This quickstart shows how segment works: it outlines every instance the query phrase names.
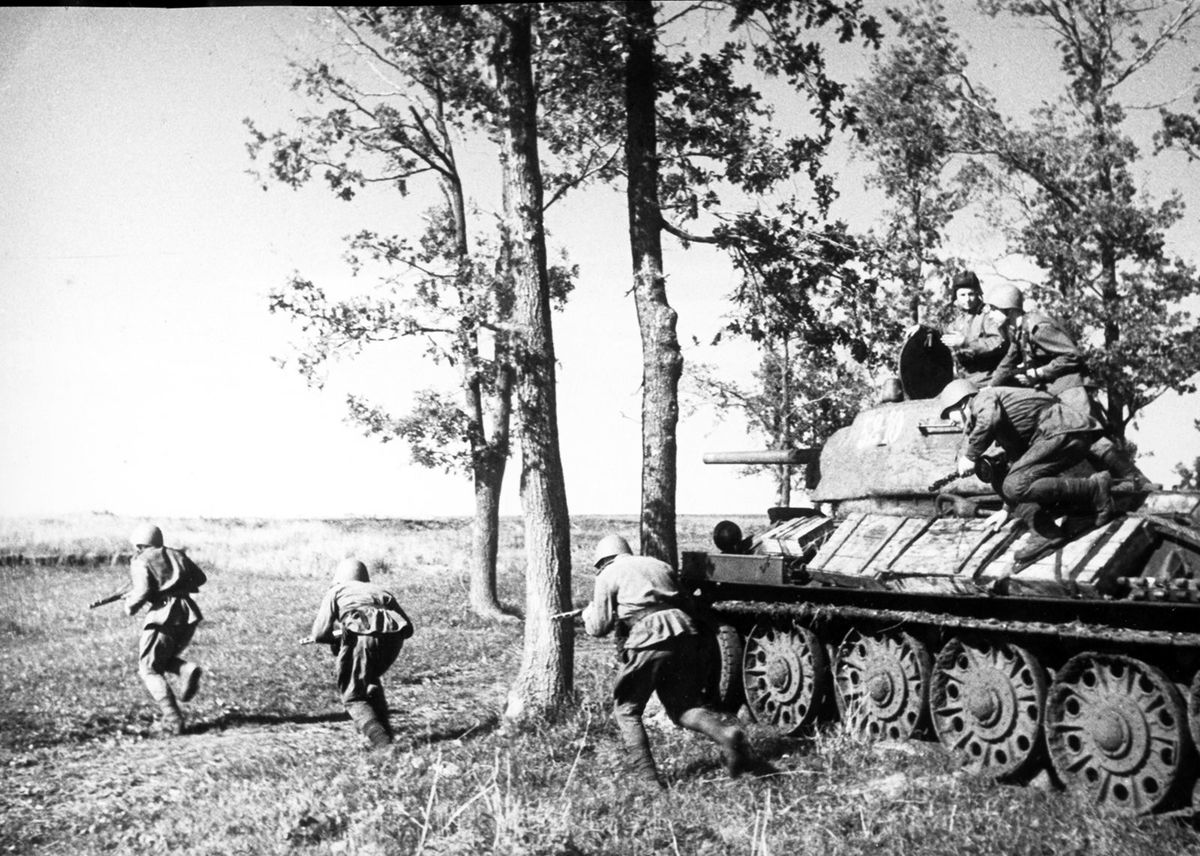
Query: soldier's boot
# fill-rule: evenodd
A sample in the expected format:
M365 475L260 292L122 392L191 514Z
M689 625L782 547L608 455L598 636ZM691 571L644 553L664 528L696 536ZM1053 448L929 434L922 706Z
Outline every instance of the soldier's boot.
M394 733L390 725L389 710L382 686L378 684L370 684L366 689L367 701L376 717L390 738L394 738Z
M198 691L203 670L199 665L189 662L185 662L178 671L182 689L179 698L181 702L188 702L195 696Z
M1089 480L1092 484L1092 503L1096 512L1095 525L1099 527L1105 526L1117 516L1117 510L1111 494L1112 475L1106 470L1092 475Z
M151 697L158 704L161 715L159 727L161 733L168 736L178 736L184 732L184 721L173 693L165 678L161 674L143 673L141 678Z
M378 719L370 704L365 701L346 702L346 708L352 720L369 742L373 749L380 749L392 744L392 739L387 730Z
M1097 467L1105 469L1111 473L1114 479L1113 488L1136 493L1144 493L1161 489L1161 485L1151 482L1118 446L1106 437L1092 445L1090 456Z
M633 779L659 790L665 790L666 786L659 773L651 751L648 736L640 718L617 716L617 723L624 748L624 766Z
M650 786L658 790L665 790L666 786L658 771L656 763L647 744L643 746L627 746L625 752L625 764L632 777L637 781Z
M750 751L744 730L738 724L727 724L714 712L705 708L692 708L683 712L678 720L681 726L705 735L720 746L727 771L732 779L746 773L754 771L757 765Z

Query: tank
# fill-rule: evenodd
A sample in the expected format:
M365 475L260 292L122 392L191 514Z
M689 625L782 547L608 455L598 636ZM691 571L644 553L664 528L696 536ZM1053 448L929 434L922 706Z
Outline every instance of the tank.
M1114 493L1120 514L1098 529L1092 517L1063 516L1059 521L1071 540L1032 562L1019 562L1015 556L1034 536L1016 519L995 530L986 518L1003 505L995 490L979 476L952 476L965 439L955 424L940 419L936 396L953 375L951 356L934 331L921 329L901 351L899 399L864 410L821 448L705 455L708 463L788 463L816 467L809 494L814 507L769 509L760 532L744 534L732 521L716 526L712 548L682 552L680 575L713 614L721 670L714 683L722 703L789 736L836 717L874 739L936 739L972 770L1020 783L1043 771L1122 814L1142 814L1200 807L1196 747L1200 742L1200 492Z

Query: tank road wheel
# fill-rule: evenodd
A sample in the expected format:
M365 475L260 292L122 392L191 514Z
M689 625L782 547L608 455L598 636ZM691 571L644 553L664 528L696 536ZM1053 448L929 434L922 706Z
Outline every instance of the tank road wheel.
M1198 671L1191 682L1188 703L1188 722L1194 746L1200 749L1200 671Z
M1084 652L1072 658L1063 667L1051 687L1046 707L1046 738L1053 763L1061 778L1084 786L1097 802L1126 814L1148 813L1163 805L1182 778L1187 749L1186 711L1180 693L1160 670L1133 658Z
M852 630L839 649L834 671L838 709L843 720L851 727L873 738L905 740L911 737L922 723L930 671L930 659L925 646L909 634L893 633L866 635Z
M934 728L942 745L962 757L966 768L976 772L986 770L995 776L1014 776L1025 771L1037 757L1047 682L1043 668L1029 652L1015 645L995 644L971 645L953 638L942 649L935 661L930 684L930 712Z
M743 641L737 629L730 624L718 624L712 636L712 674L710 680L710 689L715 704L722 710L736 711L742 700L742 679L741 672L743 653Z
M773 726L785 735L794 735L815 721L828 677L828 666L825 650L814 633L806 628L761 621L752 629L745 641L742 673L747 704L756 721Z

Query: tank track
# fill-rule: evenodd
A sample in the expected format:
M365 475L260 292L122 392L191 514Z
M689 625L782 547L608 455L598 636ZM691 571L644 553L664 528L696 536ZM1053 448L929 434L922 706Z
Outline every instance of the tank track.
M710 605L715 613L743 619L792 619L804 624L820 625L833 619L864 621L898 627L919 626L951 630L965 630L1001 634L1067 638L1107 645L1149 645L1171 648L1200 650L1200 633L1145 631L1076 622L1069 624L1007 621L991 618L981 619L918 611L906 611L839 605L750 601L721 601Z

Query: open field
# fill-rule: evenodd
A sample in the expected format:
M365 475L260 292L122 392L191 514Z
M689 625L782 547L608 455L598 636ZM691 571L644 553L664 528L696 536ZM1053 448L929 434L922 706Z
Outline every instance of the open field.
M568 854L694 853L699 854L1200 854L1200 837L1188 823L1162 818L1134 820L1103 816L1068 793L1006 786L962 774L935 744L870 745L834 726L805 740L786 740L752 728L755 745L781 769L776 777L729 781L711 745L667 725L652 730L655 752L673 787L664 796L629 787L620 777L616 737L607 709L612 643L577 635L578 709L555 723L518 730L503 730L497 716L520 657L521 624L481 622L465 609L468 521L304 521L160 520L168 545L185 546L210 575L198 599L206 617L190 650L207 671L200 693L185 709L190 733L173 741L153 736L153 708L136 677L135 644L141 621L125 618L118 604L88 611L86 603L120 586L123 570L106 566L0 566L0 852L32 853L367 854L443 853ZM385 681L398 742L389 752L369 754L337 702L325 648L298 646L338 559L356 553L402 601L418 628ZM136 520L91 515L57 520L0 521L0 553L118 553ZM613 528L634 535L634 518L577 518L573 525L575 603L585 602L592 586L586 558L596 538ZM501 599L516 612L523 606L520 520L505 520L501 540ZM681 546L705 543L715 517L681 520Z

